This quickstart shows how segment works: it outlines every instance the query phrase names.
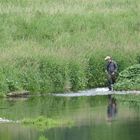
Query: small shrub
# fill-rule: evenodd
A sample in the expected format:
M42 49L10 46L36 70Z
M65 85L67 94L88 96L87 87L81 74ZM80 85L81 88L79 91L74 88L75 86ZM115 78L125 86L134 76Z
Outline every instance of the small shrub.
M120 90L140 90L140 64L136 64L136 65L131 66L127 68L119 74L119 77L117 82L115 86L115 89Z

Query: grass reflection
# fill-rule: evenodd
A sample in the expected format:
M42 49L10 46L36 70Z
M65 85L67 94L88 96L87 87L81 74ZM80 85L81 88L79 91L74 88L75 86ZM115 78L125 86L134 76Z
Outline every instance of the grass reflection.
M46 136L41 135L38 140L48 140L48 138L44 137Z

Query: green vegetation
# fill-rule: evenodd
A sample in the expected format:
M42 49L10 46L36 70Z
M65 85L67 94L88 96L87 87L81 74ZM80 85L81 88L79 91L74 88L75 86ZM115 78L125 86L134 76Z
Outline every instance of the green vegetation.
M22 123L22 124L36 127L37 129L42 130L48 129L56 127L66 126L69 127L67 126L71 126L75 123L73 121L56 119L47 118L42 116L39 117L34 119L25 119L21 121Z
M104 86L106 79L104 72L104 58L106 55L110 55L118 62L120 71L127 67L140 62L140 51L139 47L140 33L140 2L137 0L72 0L1 0L0 3L0 78L0 93L3 94L13 91L29 90L33 93L41 93L60 92L90 88L98 86Z
M134 65L129 67L120 73L119 76L117 84L115 86L116 89L119 90L140 90L140 64L136 64L138 65Z

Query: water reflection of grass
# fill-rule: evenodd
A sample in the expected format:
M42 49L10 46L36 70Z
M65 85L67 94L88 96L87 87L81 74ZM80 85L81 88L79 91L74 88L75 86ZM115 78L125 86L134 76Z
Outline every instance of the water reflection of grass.
M136 94L127 94L125 95L114 95L117 100L121 103L133 106L137 106L140 107L140 95Z
M46 138L46 137L41 135L39 138L39 140L48 140L48 138Z
M36 118L26 118L21 121L22 123L23 124L28 126L35 127L40 130L43 131L43 130L52 128L57 127L63 127L65 126L70 127L75 124L74 123L72 120L66 120L68 119L63 120L59 119L54 119L41 116L40 116Z

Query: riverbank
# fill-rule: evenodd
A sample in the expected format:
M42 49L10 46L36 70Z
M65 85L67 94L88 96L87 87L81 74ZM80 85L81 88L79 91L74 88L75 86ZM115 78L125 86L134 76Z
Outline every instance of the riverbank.
M46 97L44 96L53 97L53 96L60 97L80 97L95 96L104 96L108 95L124 97L128 95L130 98L132 95L132 99L134 97L138 97L135 95L140 95L140 91L136 90L130 90L124 91L126 90L117 91L113 90L115 91L109 91L108 88L104 87L102 88L97 88L85 90L77 91L78 92L73 92L57 93L53 93L45 94L47 93L42 94L36 93L37 94L32 94L26 91L17 93L17 92L12 93L8 94L5 96L3 96L14 100L15 99L26 99L34 97Z
M134 1L128 0L116 0L112 1L108 0L103 1L95 0L89 0L85 1L81 0L73 0L69 1L65 0L61 1L56 0L52 1L51 0L45 1L40 0L36 1L33 0L25 1L6 0L8 1L0 1L0 21L1 25L0 29L1 33L0 42L0 92L1 95L11 92L24 90L29 91L33 94L40 93L53 93L83 90L96 87L101 87L106 86L105 65L104 59L106 55L111 55L117 62L119 66L119 72L132 65L133 64L140 63L140 55L139 42L140 38L139 33L139 24L140 14L139 1L135 0Z

